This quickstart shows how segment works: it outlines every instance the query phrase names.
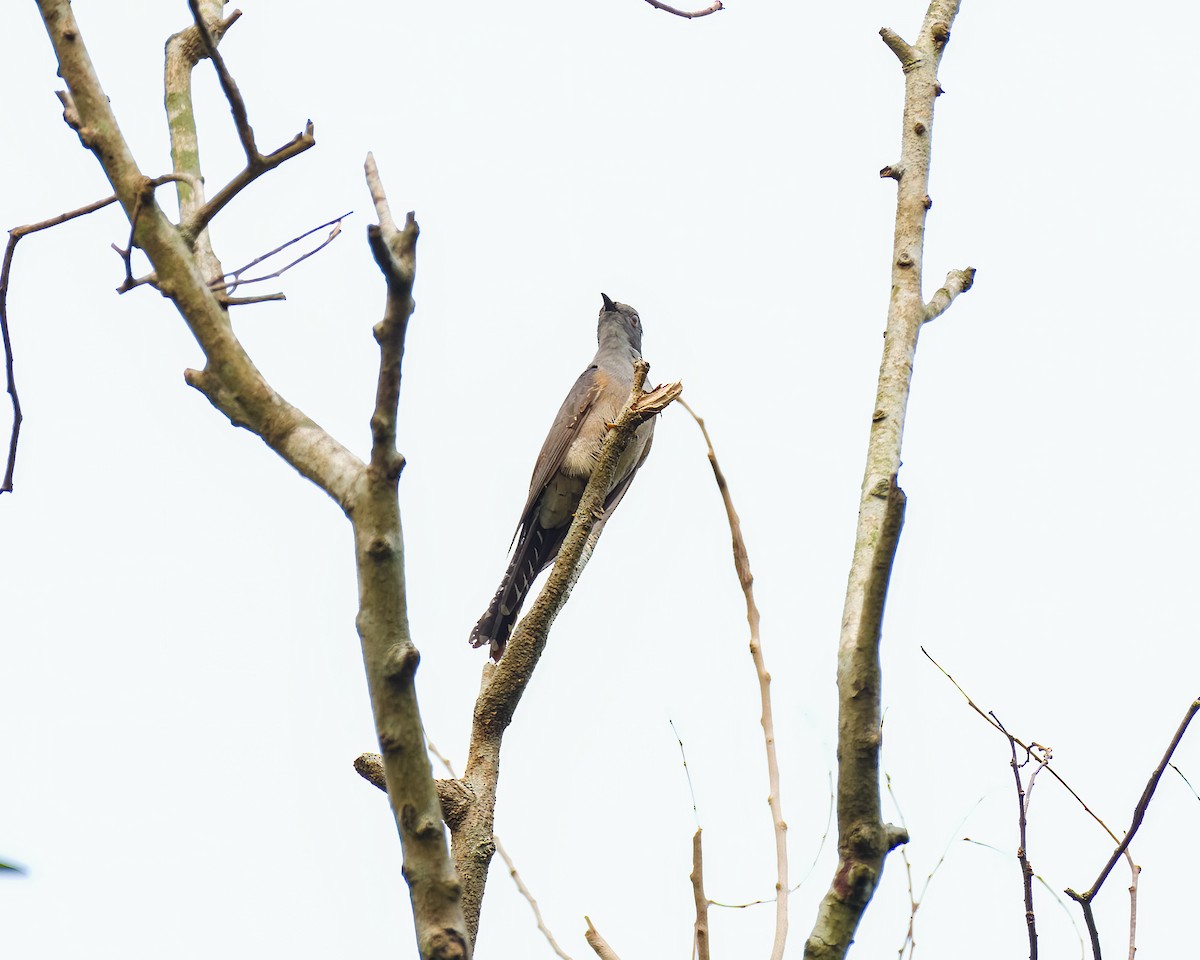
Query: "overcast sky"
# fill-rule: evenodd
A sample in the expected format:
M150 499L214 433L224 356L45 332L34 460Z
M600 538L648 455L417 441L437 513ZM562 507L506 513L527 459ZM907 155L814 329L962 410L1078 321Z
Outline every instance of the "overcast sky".
M466 637L496 588L536 453L563 395L592 355L600 291L640 309L652 380L683 379L686 399L706 418L744 522L772 674L794 894L788 956L799 957L836 859L828 813L836 727L835 653L888 295L895 185L877 171L897 158L903 77L878 28L914 37L923 2L832 4L729 0L726 12L689 23L635 0L328 4L251 0L223 45L263 149L283 144L313 118L318 146L249 189L213 225L213 243L229 269L348 209L345 236L279 282L288 302L240 309L237 332L275 387L355 451L367 453L383 285L363 240L372 212L360 168L373 150L396 212L415 208L422 230L401 406L402 492L411 624L422 655L418 684L428 735L461 766L483 656ZM1118 833L1198 687L1196 438L1197 6L966 3L941 68L925 265L927 297L951 268L977 267L976 286L921 335L900 480L910 500L884 627L885 765L908 822L916 885L946 855L916 920L921 958L1022 957L1026 949L1009 750L920 652L921 644L1016 735L1053 746L1056 769ZM127 223L115 208L20 243L9 302L25 421L14 495L0 502L0 856L28 866L25 878L0 877L0 926L7 956L113 958L416 956L398 841L385 799L350 768L375 743L354 622L356 592L350 529L335 505L182 382L203 357L172 306L147 287L117 296ZM580 960L585 912L623 957L686 956L691 942L690 834L704 824L708 895L733 904L771 896L775 870L755 680L725 519L696 428L680 408L658 423L654 449L562 615L507 739L496 826L564 948ZM62 122L52 50L31 3L0 19L1 226L39 220L110 193L95 161ZM170 169L161 90L162 42L189 21L185 2L74 3L82 31L125 134L148 176ZM1132 848L1142 872L1138 932L1144 956L1172 956L1193 943L1200 800L1170 771ZM1112 844L1055 782L1041 776L1033 796L1029 840L1044 956L1079 955L1078 913L1048 892L1091 885ZM497 860L482 915L479 957L551 957L527 908ZM240 169L241 151L209 65L197 70L202 159L210 193ZM904 864L894 853L852 955L894 956L909 923ZM767 956L773 911L764 906L712 915L714 956ZM1096 904L1108 955L1124 955L1128 873L1118 866ZM1200 730L1175 759L1200 787ZM697 815L670 723L684 740Z

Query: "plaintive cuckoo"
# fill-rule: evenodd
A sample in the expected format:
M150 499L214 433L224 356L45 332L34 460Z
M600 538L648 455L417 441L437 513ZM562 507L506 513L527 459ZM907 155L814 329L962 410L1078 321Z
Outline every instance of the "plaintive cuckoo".
M604 295L598 323L598 349L589 367L580 375L561 406L536 461L528 494L514 538L515 544L508 568L490 605L471 632L470 641L475 648L489 643L492 660L500 661L527 592L537 575L556 559L592 471L608 428L628 399L632 386L634 360L641 358L642 326L636 309ZM597 528L607 520L621 500L650 449L654 424L652 419L641 426L618 462Z

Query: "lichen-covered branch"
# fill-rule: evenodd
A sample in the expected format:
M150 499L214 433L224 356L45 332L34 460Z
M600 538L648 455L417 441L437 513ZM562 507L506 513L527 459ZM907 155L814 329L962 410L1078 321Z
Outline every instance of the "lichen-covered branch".
M906 82L900 160L884 168L883 175L897 181L897 199L888 319L861 494L854 553L848 579L838 656L839 726L838 798L839 863L805 948L805 956L814 960L843 957L879 881L886 853L908 837L902 829L883 823L880 803L881 679L879 647L883 609L904 513L904 495L897 484L905 413L918 334L931 313L922 296L922 263L925 222L931 203L928 193L934 102L940 90L936 74L960 0L932 0L916 41L910 44L885 27L880 36L900 62Z
M641 360L635 362L634 382L629 401L616 418L603 443L588 484L546 584L524 618L517 625L499 664L485 666L483 683L475 705L467 763L463 781L475 799L461 826L452 831L454 859L463 888L463 904L473 943L487 875L494 848L492 834L501 745L504 734L545 647L550 629L587 561L592 530L602 511L618 460L639 425L662 411L683 392L680 382L664 385L644 394L642 390L649 365Z
M181 221L192 220L205 205L204 183L202 179L198 137L191 86L193 70L207 54L197 26L193 23L168 39L165 49L164 78L164 100L171 145L172 164L175 171L191 175L191 179L178 181L177 192ZM215 45L242 14L237 9L226 19L220 18L226 0L202 0L198 11L207 25L210 38ZM222 275L221 265L212 248L208 233L205 228L195 235L193 246L202 274L212 280Z

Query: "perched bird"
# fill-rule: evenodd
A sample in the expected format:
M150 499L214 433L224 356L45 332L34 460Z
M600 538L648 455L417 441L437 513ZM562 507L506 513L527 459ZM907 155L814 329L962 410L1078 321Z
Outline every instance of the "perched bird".
M515 545L508 568L490 605L469 635L474 648L489 643L492 660L500 661L527 592L538 574L555 561L591 474L608 428L628 399L632 386L634 361L641 357L642 327L637 310L604 295L598 323L598 349L588 368L580 375L561 406L536 461L528 496L514 537ZM652 419L641 425L618 463L599 524L611 516L649 452L654 424Z

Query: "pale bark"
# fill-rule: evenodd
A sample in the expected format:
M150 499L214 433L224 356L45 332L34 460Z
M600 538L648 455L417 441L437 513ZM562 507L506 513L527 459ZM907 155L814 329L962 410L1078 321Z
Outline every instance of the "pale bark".
M880 36L901 62L906 84L900 160L880 172L898 182L890 299L884 346L861 495L855 546L847 587L838 657L839 722L838 735L838 792L839 864L805 947L805 956L814 960L844 956L879 881L886 853L908 837L903 830L881 821L879 754L881 738L881 677L879 649L884 602L904 514L904 495L897 484L904 420L920 326L946 309L953 297L970 286L973 270L956 272L928 305L922 298L922 257L926 215L931 205L928 188L934 101L939 92L937 71L960 0L932 0L916 42L910 45L886 27Z

